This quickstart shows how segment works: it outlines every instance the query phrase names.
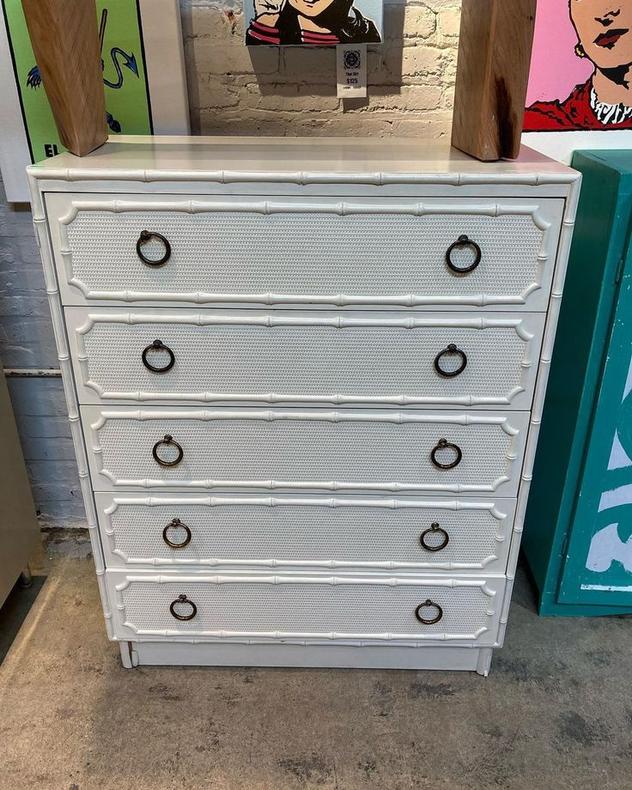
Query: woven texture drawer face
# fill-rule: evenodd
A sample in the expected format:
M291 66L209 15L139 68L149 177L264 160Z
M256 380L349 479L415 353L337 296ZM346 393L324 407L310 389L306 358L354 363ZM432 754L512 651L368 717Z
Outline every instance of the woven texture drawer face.
M384 490L391 491L484 492L513 497L517 489L529 413L472 412L465 415L457 413L290 410L198 410L182 407L171 411L162 409L128 410L120 407L104 410L94 406L83 406L82 411L94 486L97 491L120 487L230 489ZM436 461L453 468L438 468L430 459L434 451Z
M477 579L417 579L342 577L236 576L132 575L108 570L107 582L113 593L116 634L122 638L151 638L162 637L292 640L296 639L332 641L377 640L382 642L457 641L493 644L502 600L503 578ZM415 615L416 608L428 601L433 602L422 608L421 614L427 621L441 615L435 624L422 624ZM188 617L194 609L188 601L194 604L197 612L187 621L176 619L170 610L173 604L177 614Z
M80 400L88 403L102 400L189 403L289 403L426 405L530 408L545 315L461 314L398 315L361 313L219 312L190 313L186 311L122 313L116 310L97 312L81 308L65 309Z
M429 199L424 201L363 199L344 201L330 198L278 199L253 198L189 199L165 196L67 195L51 194L46 197L55 252L60 269L64 304L82 304L85 300L223 304L426 305L501 305L546 311L563 205L562 199ZM142 231L161 235L152 237L142 243ZM447 257L457 269L472 269L465 273L450 268ZM163 265L150 265L167 257Z
M241 566L247 568L286 566L330 568L335 567L414 568L440 570L485 570L492 573L504 573L515 507L513 500L472 501L464 500L367 499L338 497L131 497L97 494L97 507L108 567L126 567L160 565L176 569L188 566Z

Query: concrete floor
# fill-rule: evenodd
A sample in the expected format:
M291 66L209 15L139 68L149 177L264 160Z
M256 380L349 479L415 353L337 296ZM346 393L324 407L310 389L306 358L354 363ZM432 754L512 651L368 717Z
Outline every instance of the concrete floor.
M516 592L506 647L496 655L488 680L469 673L387 671L159 668L121 669L117 646L106 641L91 562L81 541L57 545L48 579L0 670L0 787L4 790L122 790L340 788L463 790L472 788L630 790L632 782L632 620L624 618L585 619L543 619L536 617L530 587L522 575Z

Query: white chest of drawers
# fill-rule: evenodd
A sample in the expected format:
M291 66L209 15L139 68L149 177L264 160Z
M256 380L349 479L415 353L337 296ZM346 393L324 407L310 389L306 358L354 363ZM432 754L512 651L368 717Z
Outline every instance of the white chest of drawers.
M411 141L200 138L122 138L82 159L65 154L30 168L35 228L39 239L108 634L119 642L124 666L167 663L471 669L487 675L493 650L503 639L579 187L577 173L526 150L518 161L484 165L448 148L428 148Z

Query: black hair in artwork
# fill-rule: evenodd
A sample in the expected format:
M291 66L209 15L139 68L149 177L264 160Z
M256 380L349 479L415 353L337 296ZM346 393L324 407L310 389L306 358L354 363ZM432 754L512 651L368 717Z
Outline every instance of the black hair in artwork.
M357 9L352 7L354 0L334 0L329 7L320 14L311 19L314 23L336 35L341 43L377 43L381 41L379 33L373 21L364 17ZM282 44L302 44L302 42L297 10L286 1L279 15L277 23Z

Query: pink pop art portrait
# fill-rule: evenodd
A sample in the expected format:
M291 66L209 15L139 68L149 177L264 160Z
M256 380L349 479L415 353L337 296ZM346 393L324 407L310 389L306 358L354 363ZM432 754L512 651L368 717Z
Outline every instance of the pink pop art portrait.
M524 130L528 132L593 130L632 130L632 0L538 0L533 52L524 124Z

